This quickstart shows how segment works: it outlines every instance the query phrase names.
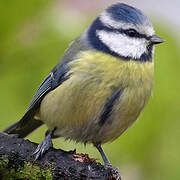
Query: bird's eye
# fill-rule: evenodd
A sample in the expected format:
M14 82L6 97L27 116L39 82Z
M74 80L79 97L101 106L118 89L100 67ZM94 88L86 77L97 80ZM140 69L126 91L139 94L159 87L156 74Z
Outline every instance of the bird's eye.
M132 29L129 29L125 31L125 35L126 34L130 37L138 37L138 32L136 30Z

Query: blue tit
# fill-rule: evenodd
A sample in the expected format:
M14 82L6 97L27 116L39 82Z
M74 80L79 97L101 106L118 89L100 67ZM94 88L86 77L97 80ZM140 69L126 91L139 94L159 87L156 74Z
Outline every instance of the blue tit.
M48 128L44 141L40 143L35 152L36 158L37 159L52 146L52 138L61 137L86 144L91 143L98 149L106 166L111 167L110 163L101 146L103 144L115 140L129 127L134 123L147 103L152 93L154 74L154 64L153 60L154 50L154 45L163 42L163 38L156 36L152 24L148 17L140 10L122 3L117 3L112 5L102 12L82 34L74 41L71 44L59 61L42 83L36 93L23 117L18 121L3 131L9 134L17 134L23 138L42 125L46 124Z

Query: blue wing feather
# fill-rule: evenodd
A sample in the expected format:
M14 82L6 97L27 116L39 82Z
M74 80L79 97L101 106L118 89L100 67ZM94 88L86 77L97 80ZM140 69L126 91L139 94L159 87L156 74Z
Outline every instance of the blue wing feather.
M80 37L74 41L66 51L62 58L60 59L58 63L41 84L38 89L35 95L29 105L26 112L22 118L17 122L5 129L4 132L6 132L10 134L19 134L20 137L25 137L44 123L36 120L35 121L34 116L39 109L40 104L42 100L46 94L54 89L61 84L70 77L71 74L67 72L69 72L68 62L75 60L78 53L81 51L87 50L88 48L84 42L84 40Z
M51 90L52 79L51 74L51 72L48 76L42 83L38 89L35 95L29 105L27 111L28 111L34 107L34 105L38 103L45 94Z
M62 82L69 78L69 74L68 76L67 73L69 70L67 63L62 64L59 68L55 67L49 74L41 84L32 100L28 107L27 112L35 106L39 104L44 96L45 94L54 89L61 84L62 84Z

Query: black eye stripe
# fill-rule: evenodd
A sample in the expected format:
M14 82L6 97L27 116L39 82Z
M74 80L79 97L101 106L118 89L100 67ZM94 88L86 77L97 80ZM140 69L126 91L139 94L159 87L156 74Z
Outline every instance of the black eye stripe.
M140 37L140 35L136 30L132 29L128 29L124 31L126 35L130 36L131 37Z
M146 36L145 34L141 34L134 29L125 29L127 30L123 29L117 29L105 26L104 25L102 29L99 30L105 30L111 32L115 32L119 33L124 34L132 38L144 38L148 40L150 40L150 37ZM131 36L130 34L130 30L132 32L133 31L134 32L134 36Z
M136 31L137 30L127 29L128 30L120 29L112 29L109 31L115 31L119 33L124 34L132 38L144 38L148 40L151 38L145 35L146 34L141 34Z

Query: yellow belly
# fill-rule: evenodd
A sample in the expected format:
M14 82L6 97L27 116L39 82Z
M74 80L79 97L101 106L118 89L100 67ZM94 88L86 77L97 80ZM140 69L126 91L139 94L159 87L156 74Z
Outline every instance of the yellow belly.
M58 87L46 95L42 101L40 108L40 118L47 125L49 129L57 128L55 135L60 136L77 141L94 143L99 142L103 143L114 140L118 137L135 121L150 97L153 85L153 63L151 62L141 63L133 61L124 61L102 53L89 51L84 53L75 61L73 61L69 64L70 68L71 77ZM123 92L114 105L110 116L107 120L105 124L101 125L99 123L103 109L107 100L115 90L119 90L123 88Z

